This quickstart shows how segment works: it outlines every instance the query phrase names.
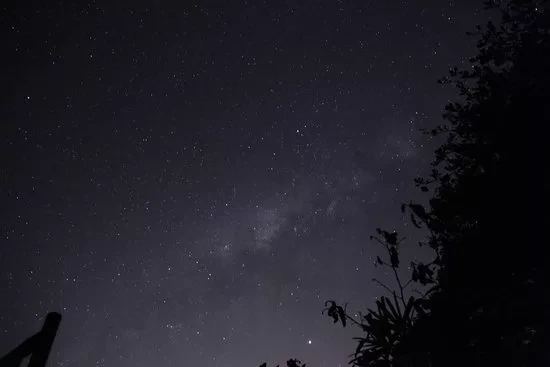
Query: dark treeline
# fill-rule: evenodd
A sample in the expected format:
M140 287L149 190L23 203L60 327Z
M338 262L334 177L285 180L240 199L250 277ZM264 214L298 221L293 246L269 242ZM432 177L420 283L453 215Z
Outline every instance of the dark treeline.
M429 234L421 245L433 249L433 259L427 263L405 262L399 255L400 246L415 246L396 234L379 229L373 239L381 244L387 252L387 258L377 258L376 265L387 266L396 277L396 287L381 284L389 294L379 297L374 308L356 318L351 317L345 308L332 301L327 302L326 314L335 322L358 327L361 333L350 363L356 366L383 367L396 366L550 366L546 345L550 345L545 333L549 325L548 268L545 230L550 227L545 206L548 202L548 152L547 133L550 120L550 1L516 0L503 1L486 1L487 9L500 9L502 17L498 24L490 22L469 35L478 38L477 53L466 70L453 69L439 82L457 87L458 98L445 106L444 118L447 122L426 134L445 137L444 143L436 150L430 177L415 179L419 189L431 197L427 206L407 202L402 208L415 226L426 229ZM399 268L411 267L410 279L401 279ZM411 293L411 285L421 285L425 293Z

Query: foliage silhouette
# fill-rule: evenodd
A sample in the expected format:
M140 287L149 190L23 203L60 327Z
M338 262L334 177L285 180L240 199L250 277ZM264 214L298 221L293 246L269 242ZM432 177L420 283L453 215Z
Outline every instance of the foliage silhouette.
M395 350L404 337L408 334L413 326L416 315L426 313L423 304L424 298L406 297L405 293L407 288L412 284L413 280L411 279L404 283L397 270L400 266L398 248L403 239L398 239L397 233L377 229L378 236L370 237L383 246L387 253L388 262L379 257L376 258L375 266L385 266L392 270L397 284L397 290L393 290L385 284L376 279L372 279L389 292L392 298L383 296L375 302L377 310L367 309L366 315L359 313L359 318L354 318L347 313L345 307L338 306L335 301L330 300L325 303L327 307L323 312L327 311L328 316L332 318L335 323L340 321L345 328L348 321L362 330L367 336L354 338L357 342L357 346L350 363L359 366L390 366L395 354ZM421 269L420 265L425 266L421 264L416 266Z
M550 330L550 297L544 297L550 279L543 230L550 227L548 214L544 211L550 185L544 167L549 155L544 130L550 121L548 101L550 94L550 0L485 1L485 9L501 11L500 25L489 22L470 35L478 36L477 55L470 59L470 68L462 71L455 67L439 83L454 86L459 91L457 100L446 105L443 117L448 123L423 132L429 135L445 137L444 142L436 151L429 177L414 179L421 192L433 195L427 207L411 202L402 205L401 211L409 214L413 226L427 230L427 239L419 244L431 248L435 254L429 263L410 262L410 279L403 281L398 270L401 265L399 250L402 241L396 233L377 229L377 236L372 238L386 249L388 259L376 258L375 265L388 267L393 272L397 284L395 290L375 279L390 295L376 300L376 309L354 318L333 300L327 300L324 311L335 323L350 324L360 328L364 335L356 338L357 346L350 363L356 366L503 366L545 366L550 364L550 355L544 347L545 330ZM425 292L406 289L412 284L424 286Z
M538 203L548 198L548 178L540 173L548 153L543 135L534 131L550 121L547 100L550 95L550 24L549 1L512 0L508 2L485 2L488 9L501 8L502 20L498 27L490 21L485 27L478 27L478 54L470 60L471 70L451 69L448 77L441 79L439 83L455 85L459 92L459 100L446 105L444 118L450 123L426 132L431 135L445 135L446 140L435 152L431 176L414 180L421 191L434 194L427 207L414 203L403 204L401 210L409 213L414 226L428 229L428 239L420 244L435 250L431 263L411 263L411 279L403 285L396 270L400 266L397 235L379 229L377 240L387 249L389 262L378 257L375 264L390 267L396 276L397 292L380 283L393 297L382 297L376 302L378 309L355 321L331 300L329 316L335 321L347 320L360 327L367 335L357 338L358 346L350 363L359 366L455 366L472 365L527 366L544 364L542 333L548 326L549 301L544 296L549 278L541 230L548 227L548 215L543 213ZM404 301L404 290L412 282L428 287L428 292ZM408 312L400 313L400 305Z

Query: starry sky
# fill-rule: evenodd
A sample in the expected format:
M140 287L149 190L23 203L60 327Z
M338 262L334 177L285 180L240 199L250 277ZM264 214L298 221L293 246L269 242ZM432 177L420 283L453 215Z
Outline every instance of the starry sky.
M397 230L412 239L419 236L401 215L399 205L411 199L421 202L427 198L414 187L413 177L428 172L435 144L418 130L441 124L443 106L456 92L435 83L453 65L463 66L474 52L475 41L464 34L486 18L480 0L457 1L405 0L363 1L340 0L300 1L63 1L4 1L0 11L1 69L0 136L0 355L39 329L47 312L58 311L64 316L50 361L50 366L258 366L261 362L280 363L291 357L307 361L309 366L345 366L354 348L354 331L335 326L322 312L324 300L350 301L350 309L362 310L384 292L370 278L387 279L372 263L379 246L367 238L378 227ZM405 252L416 257L418 249L413 240Z

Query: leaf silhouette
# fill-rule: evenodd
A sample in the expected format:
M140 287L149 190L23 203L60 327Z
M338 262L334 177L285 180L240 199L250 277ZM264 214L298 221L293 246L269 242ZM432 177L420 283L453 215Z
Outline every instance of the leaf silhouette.
M346 327L346 316L345 312L342 307L338 306L337 308L338 314L342 323L343 327Z
M401 318L400 312L399 314L396 309L392 304L391 300L385 297L383 299L387 305L387 306L392 314L394 320L397 320ZM396 305L398 308L397 302Z
M395 247L391 247L389 250L390 254L390 258L391 266L394 268L398 268L399 266L399 258L397 249Z
M410 219L414 226L418 228L421 228L421 226L417 221L413 214L411 214L410 217Z
M408 205L410 206L409 207L413 212L415 214L420 218L424 220L427 216L425 209L422 205L418 204L414 204L412 203Z

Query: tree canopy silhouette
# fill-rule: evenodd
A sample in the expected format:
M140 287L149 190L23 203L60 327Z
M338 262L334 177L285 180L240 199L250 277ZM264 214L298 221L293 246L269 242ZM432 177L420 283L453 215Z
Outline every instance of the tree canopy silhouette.
M542 229L548 228L548 216L539 205L548 198L548 179L544 169L544 158L549 156L542 131L550 121L547 100L550 95L550 24L549 1L513 0L505 3L485 2L487 9L501 8L502 20L498 26L491 22L484 27L478 27L478 54L470 60L471 68L467 70L451 69L448 77L439 81L459 88L459 98L445 107L444 117L448 123L426 133L436 136L444 134L446 141L436 150L430 177L415 179L421 191L434 194L427 207L414 203L403 204L402 211L409 213L413 225L427 229L430 235L423 244L434 250L434 260L428 264L411 263L412 272L410 281L429 286L427 295L405 301L402 284L397 276L399 297L392 290L393 299L382 297L377 303L377 311L371 310L357 323L367 335L358 339L358 346L351 363L360 366L452 366L475 365L526 366L544 363L542 334L548 323L549 302L544 296L549 281ZM395 271L399 267L397 235L380 230L383 239L376 239L388 249L389 263L377 257L377 264L388 266ZM340 320L350 317L337 314Z
M377 257L375 265L386 266L394 273L397 285L395 290L375 280L389 292L389 297L379 297L375 309L354 318L334 301L327 301L325 312L336 322L358 326L365 335L357 338L357 348L350 363L357 366L526 366L545 365L550 362L544 350L544 331L549 325L549 297L544 296L550 279L543 230L550 227L544 204L548 202L548 175L544 167L549 154L544 132L550 120L548 101L550 93L550 1L546 0L485 1L486 9L500 9L502 18L498 25L490 22L471 34L479 37L476 56L471 58L468 70L451 69L448 76L438 82L457 87L457 100L446 104L444 116L447 123L425 133L445 137L444 143L436 150L431 175L414 180L421 191L432 196L427 207L413 202L401 206L415 226L427 229L428 237L419 245L431 248L435 254L429 263L410 262L411 278L404 282L397 271L401 265L398 249L403 245L397 234L378 229L374 239L385 248L387 259ZM424 285L427 292L413 295L408 288L412 284Z

